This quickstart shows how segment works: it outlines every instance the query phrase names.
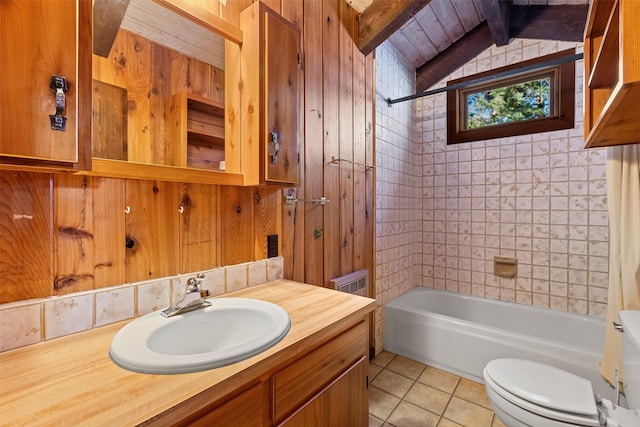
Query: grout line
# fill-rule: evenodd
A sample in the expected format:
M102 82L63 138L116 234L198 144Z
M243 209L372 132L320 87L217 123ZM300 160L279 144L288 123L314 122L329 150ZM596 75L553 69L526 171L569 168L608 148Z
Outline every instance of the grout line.
M388 368L388 367L397 356L395 354L385 365L384 367L377 365L381 369L374 378L376 378L385 370L401 376L412 381L411 385L391 411L387 417L382 422L391 425L388 420L394 412L403 401L418 408L438 416L436 427L445 418L444 415L456 391L462 382L462 377L456 374L457 380L455 385L450 393L444 391L418 381L421 376L429 366L428 365L418 362L425 367L420 372L415 379L407 376ZM405 398L409 391L414 387L416 383L432 388L448 395L447 402L441 414L437 414L421 406L405 400ZM495 412L491 409L472 401L456 395L457 398L466 402L477 406L481 408L490 410L492 414L489 426L493 425L496 418ZM375 387L380 391L398 398L398 397L378 387Z

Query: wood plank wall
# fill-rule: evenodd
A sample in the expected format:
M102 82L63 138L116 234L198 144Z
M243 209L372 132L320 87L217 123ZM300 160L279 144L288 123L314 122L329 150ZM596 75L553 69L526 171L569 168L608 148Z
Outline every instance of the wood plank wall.
M266 258L266 235L279 233L286 278L327 287L330 279L366 267L374 279L374 235L375 171L348 162L374 164L373 116L374 112L373 56L363 57L353 40L357 29L356 13L342 0L262 0L300 28L303 57L304 90L301 94L301 126L300 133L301 177L296 196L307 199L325 196L331 201L326 206L310 203L283 204L283 195L288 189L231 187L3 171L0 176L0 303L70 293ZM94 78L127 91L127 154L132 161L165 163L167 150L162 115L164 99L182 88L215 100L223 100L223 72L180 55L122 30L108 59L94 58ZM221 18L239 26L239 13L252 0L232 0L217 10ZM332 157L348 160L332 165Z
M303 138L304 148L302 179L298 189L298 198L314 199L324 196L331 202L324 206L307 202L296 206L285 206L283 232L286 277L326 287L331 279L365 267L370 270L371 290L375 289L374 248L375 220L373 216L375 199L375 171L349 162L374 165L373 116L374 112L373 53L365 58L359 51L355 42L357 31L357 14L342 0L268 0L268 5L301 28L304 62ZM333 157L347 160L336 164L330 163Z

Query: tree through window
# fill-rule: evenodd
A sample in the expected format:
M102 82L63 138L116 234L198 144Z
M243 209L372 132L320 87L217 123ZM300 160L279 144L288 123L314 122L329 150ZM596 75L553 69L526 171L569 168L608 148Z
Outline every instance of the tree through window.
M566 63L486 81L448 92L448 142L453 143L487 139L570 128L574 127L575 65L573 61ZM487 76L572 55L573 49L533 60L448 82L449 85L457 84Z

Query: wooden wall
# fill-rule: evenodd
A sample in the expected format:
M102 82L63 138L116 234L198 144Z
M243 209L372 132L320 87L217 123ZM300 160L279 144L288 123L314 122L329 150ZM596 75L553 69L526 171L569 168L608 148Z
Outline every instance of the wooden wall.
M331 279L363 268L370 269L371 289L374 289L374 236L375 224L374 211L375 171L349 162L374 165L373 110L373 55L365 56L360 53L354 40L357 33L357 15L343 0L271 0L266 3L301 28L304 62L303 143L300 150L304 155L302 178L298 191L298 198L315 199L325 195L331 202L324 206L307 202L284 207L284 235L285 273L287 277L317 285L328 286ZM333 157L348 160L337 164L330 163Z
M69 293L189 272L266 258L266 235L279 233L286 277L326 287L330 279L366 267L374 278L374 171L348 161L373 165L373 57L364 57L357 49L353 35L357 33L356 15L343 0L264 0L270 7L299 26L303 48L304 94L301 112L301 181L296 191L299 199L327 197L331 202L324 206L308 202L284 206L282 190L271 188L249 188L10 171L0 172L0 303ZM127 90L127 154L132 161L164 163L166 151L162 115L163 99L179 88L215 99L222 99L221 70L187 59L132 34L120 32L110 58L94 58L94 78ZM217 10L222 18L239 26L239 13L251 0L230 0ZM348 160L332 165L332 157Z

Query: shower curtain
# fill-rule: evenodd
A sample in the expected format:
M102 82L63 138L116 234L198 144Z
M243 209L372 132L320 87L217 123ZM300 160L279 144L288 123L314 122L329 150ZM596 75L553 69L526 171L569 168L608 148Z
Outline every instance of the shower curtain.
M605 343L600 373L611 385L615 384L614 368L618 367L620 374L619 381L622 381L621 335L613 326L613 322L619 323L618 313L622 310L640 310L640 144L608 147L607 157L606 176L610 234L608 302L606 320Z

